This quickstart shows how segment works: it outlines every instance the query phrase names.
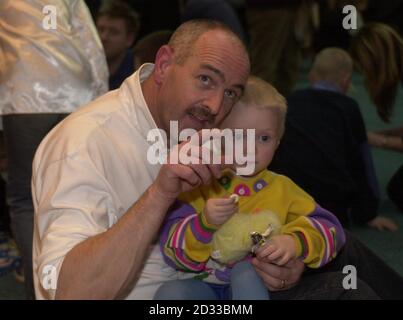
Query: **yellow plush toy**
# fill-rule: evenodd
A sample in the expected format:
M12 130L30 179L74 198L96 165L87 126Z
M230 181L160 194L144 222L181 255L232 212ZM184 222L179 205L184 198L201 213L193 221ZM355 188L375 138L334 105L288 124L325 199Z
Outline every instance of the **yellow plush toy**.
M214 233L213 240L213 250L211 257L215 260L223 264L231 264L241 260L251 252L254 245L251 237L252 233L256 232L263 236L266 240L271 236L279 233L281 228L281 223L277 215L267 209L256 213L236 213Z

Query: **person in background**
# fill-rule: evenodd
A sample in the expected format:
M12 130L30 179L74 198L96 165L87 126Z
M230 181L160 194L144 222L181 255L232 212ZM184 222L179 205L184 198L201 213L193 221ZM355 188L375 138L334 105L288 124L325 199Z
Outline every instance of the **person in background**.
M183 22L194 19L210 19L219 21L225 24L232 30L247 44L247 38L246 33L242 24L234 8L225 0L187 0L183 10L182 19Z
M349 226L350 220L360 224L365 224L380 230L396 230L397 226L391 219L378 215L379 199L379 189L372 158L368 145L365 126L359 107L356 101L346 95L347 91L350 86L353 69L353 61L347 52L338 48L328 48L321 51L316 57L309 75L311 88L296 91L288 97L289 110L287 116L286 132L271 167L273 171L287 175L315 198L321 206L335 214L345 227Z
M9 211L6 201L6 182L4 178L6 174L7 159L5 151L4 138L3 130L0 124L0 276L5 274L12 269L13 261L14 261L9 255L10 228L10 224Z
M172 36L173 32L168 30L160 30L162 31L157 31L150 34L144 37L137 42L133 49L134 53L134 66L136 71L142 64L147 63L154 63L156 55L160 47L168 43L171 36Z
M134 54L132 48L137 36L140 25L139 15L127 4L119 1L112 1L105 4L100 10L96 20L96 24L105 52L109 70L109 89L113 90L119 87L125 79L135 71L134 64Z
M107 82L108 72L104 52L89 11L83 0L45 0L20 1L2 0L0 4L0 68L1 72L0 85L0 114L3 118L4 132L8 164L7 198L10 210L12 231L22 256L25 276L26 294L29 299L34 297L32 274L32 249L34 212L31 193L32 160L38 146L47 133L67 115L81 106L107 91ZM51 24L52 12L45 14L42 9L46 6L52 6L56 13L56 26ZM43 26L49 21L49 29Z
M403 39L393 28L385 24L379 23L369 23L360 29L353 41L351 49L352 56L357 67L364 77L364 82L371 98L376 107L378 115L384 121L388 123L392 115L398 90L403 81ZM368 133L368 139L371 146L386 149L403 152L403 127ZM403 212L403 164L393 176L388 184L387 188L388 196L396 205Z
M251 73L263 79L273 85L282 95L286 96L290 93L297 81L299 73L299 69L301 58L301 47L296 36L295 29L298 13L303 1L301 0L247 0L245 14L250 40Z

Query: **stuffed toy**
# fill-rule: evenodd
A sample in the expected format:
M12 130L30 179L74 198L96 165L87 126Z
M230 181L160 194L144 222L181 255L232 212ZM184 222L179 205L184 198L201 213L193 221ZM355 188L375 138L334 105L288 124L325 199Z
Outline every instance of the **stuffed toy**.
M213 240L213 249L211 257L218 262L224 264L232 264L243 259L247 255L254 251L254 246L259 246L272 236L280 233L281 223L277 215L272 212L267 210L251 213L236 213L214 233Z

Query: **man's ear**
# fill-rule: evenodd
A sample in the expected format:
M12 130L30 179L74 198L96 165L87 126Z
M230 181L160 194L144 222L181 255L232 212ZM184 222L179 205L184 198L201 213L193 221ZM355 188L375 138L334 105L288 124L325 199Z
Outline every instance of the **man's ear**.
M167 45L163 45L158 51L156 55L155 62L154 73L154 77L157 84L161 84L166 76L168 68L169 67L174 63L174 59L173 50Z

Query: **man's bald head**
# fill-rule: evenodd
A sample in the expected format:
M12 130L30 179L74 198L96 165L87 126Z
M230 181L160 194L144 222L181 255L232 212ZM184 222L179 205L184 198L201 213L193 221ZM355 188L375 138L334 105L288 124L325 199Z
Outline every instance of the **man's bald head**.
M218 21L202 19L197 19L188 21L179 26L174 33L169 41L168 46L173 50L177 64L181 64L185 62L187 58L191 55L195 47L196 42L201 36L210 31L221 31L223 35L227 37L229 41L232 41L233 45L241 49L249 59L247 48L241 39L226 25Z
M351 57L346 51L339 48L326 48L318 53L314 61L310 74L310 78L311 82L324 81L340 86L344 89L345 82L349 82L353 71L353 62Z

